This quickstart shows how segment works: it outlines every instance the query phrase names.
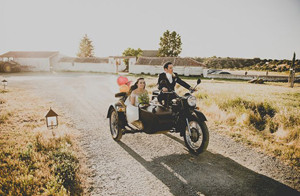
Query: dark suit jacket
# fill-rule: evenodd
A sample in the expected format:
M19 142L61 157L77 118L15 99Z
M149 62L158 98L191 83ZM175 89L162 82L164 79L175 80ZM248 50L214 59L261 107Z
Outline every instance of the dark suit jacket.
M162 73L159 75L158 82L158 89L160 90L164 87L165 87L169 90L167 91L174 91L174 88L176 84L177 83L186 88L187 89L189 89L191 86L179 78L178 74L176 73L173 74L172 80L173 80L171 84L167 78L166 73Z

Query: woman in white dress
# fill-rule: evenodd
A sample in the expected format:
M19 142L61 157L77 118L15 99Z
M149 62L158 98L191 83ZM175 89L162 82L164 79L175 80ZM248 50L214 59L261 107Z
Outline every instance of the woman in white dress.
M132 86L131 87L129 92L130 96L128 98L125 103L127 105L126 110L127 121L135 126L140 129L142 129L142 124L139 120L139 107L138 109L139 101L139 96L143 94L149 95L148 94L147 90L145 90L146 84L144 78L138 78L134 85Z

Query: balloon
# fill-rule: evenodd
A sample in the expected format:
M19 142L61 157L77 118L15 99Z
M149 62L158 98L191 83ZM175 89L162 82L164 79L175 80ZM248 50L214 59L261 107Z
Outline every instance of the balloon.
M133 81L129 81L125 84L129 87L130 87L132 82Z
M119 76L117 80L118 85L120 86L127 83L128 81L129 80L125 77L121 76Z
M129 87L127 85L123 84L124 85L121 85L119 89L120 89L120 92L126 92L126 94L129 90Z

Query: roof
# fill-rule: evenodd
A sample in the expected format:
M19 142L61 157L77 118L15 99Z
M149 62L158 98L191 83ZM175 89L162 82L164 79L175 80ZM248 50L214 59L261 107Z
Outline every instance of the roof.
M206 67L206 65L195 60L190 58L172 57L145 57L141 56L143 57L139 57L136 63L136 65L153 65L153 66L157 65L162 66L164 63L169 62L173 62L171 63L175 66L185 66Z
M1 57L6 57L23 58L49 58L53 56L57 55L60 53L57 51L12 51L5 53L1 55L0 56Z
M136 58L136 56L109 56L109 58L120 59L125 59Z
M158 50L143 50L143 52L141 56L146 57L157 57L158 55Z
M81 58L73 57L62 57L59 62L69 62L86 63L109 63L109 59L107 58L91 57L79 57Z
M50 108L49 112L47 113L45 117L59 116L57 115L59 114L57 114Z

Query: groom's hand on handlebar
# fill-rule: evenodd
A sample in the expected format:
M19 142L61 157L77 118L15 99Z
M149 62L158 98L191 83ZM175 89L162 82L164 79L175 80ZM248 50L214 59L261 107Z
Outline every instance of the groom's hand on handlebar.
M192 92L197 92L197 89L195 89L191 87L188 89Z

